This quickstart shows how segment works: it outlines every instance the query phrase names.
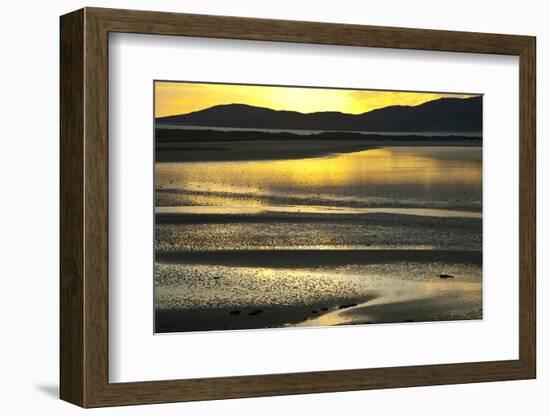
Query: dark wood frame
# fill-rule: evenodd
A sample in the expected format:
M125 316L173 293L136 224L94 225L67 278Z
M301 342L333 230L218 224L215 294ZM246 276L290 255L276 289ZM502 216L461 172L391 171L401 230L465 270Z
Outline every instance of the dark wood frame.
M61 153L60 332L60 395L62 399L83 407L91 407L294 394L524 379L536 378L535 232L536 228L535 193L535 61L535 37L508 35L336 24L92 8L84 8L61 17L61 81L60 104ZM357 46L512 55L519 56L520 74L520 141L520 189L519 360L345 370L318 372L126 383L109 383L108 374L108 38L109 32L117 32Z

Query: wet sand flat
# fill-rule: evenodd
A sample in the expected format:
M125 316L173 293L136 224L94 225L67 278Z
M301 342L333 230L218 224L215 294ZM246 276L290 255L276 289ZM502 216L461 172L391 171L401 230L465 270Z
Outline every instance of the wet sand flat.
M474 146L437 146L385 145L356 149L358 144L326 141L321 144L305 140L292 148L281 142L265 147L253 142L224 143L225 147L237 146L235 156L227 156L228 150L215 149L218 143L210 142L202 149L189 150L189 160L158 161L155 167L155 332L166 332L275 328L479 319L483 318L482 303L482 219L481 148ZM240 160L239 152L248 153L249 160ZM200 158L199 153L217 155Z
M204 264L196 263L194 258L179 259L184 262L157 264L163 271L163 277L157 284L156 331L161 332L173 332L314 326L475 319L481 319L481 259L474 253L462 255L468 262L461 262L460 257L449 262L442 256L436 260L437 252L431 257L420 255L414 260L412 255L403 258L397 253L376 253L370 257L358 253L355 258L345 256L336 261L332 256L313 253L311 257L298 252L287 264L288 251L279 254L285 259L286 267L278 267L264 258L256 262L257 252L243 258L240 254L238 261L227 257ZM453 277L441 279L442 272ZM357 261L359 257L368 261Z
M285 249L267 250L226 250L204 251L157 251L155 256L157 262L165 264L193 264L256 267L287 268L292 267L314 267L378 264L385 264L393 262L457 262L461 264L469 264L481 266L482 258L480 251L434 250L399 250L377 249L373 250L349 249L316 250L310 249L293 250Z

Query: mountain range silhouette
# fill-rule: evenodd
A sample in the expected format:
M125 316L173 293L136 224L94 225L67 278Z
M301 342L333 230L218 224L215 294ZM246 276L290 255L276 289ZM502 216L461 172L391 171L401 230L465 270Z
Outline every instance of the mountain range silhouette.
M156 126L171 125L264 129L320 130L326 131L419 132L459 132L482 133L482 96L470 98L441 98L415 106L391 106L374 110L360 114L349 114L338 112L326 112L302 113L294 111L283 111L241 104L231 104L219 105L190 113L156 118Z

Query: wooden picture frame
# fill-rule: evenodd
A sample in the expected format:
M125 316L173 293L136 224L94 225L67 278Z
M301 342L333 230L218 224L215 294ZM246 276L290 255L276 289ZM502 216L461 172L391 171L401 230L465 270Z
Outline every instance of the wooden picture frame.
M61 16L61 93L61 151L60 342L60 395L62 399L83 407L93 407L341 391L525 379L536 378L535 257L536 248L535 165L535 37L523 36L337 24L92 8L86 8ZM520 172L519 360L515 360L298 373L126 383L110 383L108 377L108 67L108 36L110 32L305 43L509 55L519 56Z

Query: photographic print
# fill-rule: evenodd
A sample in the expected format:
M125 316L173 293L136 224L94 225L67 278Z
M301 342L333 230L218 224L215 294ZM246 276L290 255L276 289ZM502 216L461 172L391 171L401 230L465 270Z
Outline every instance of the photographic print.
M482 94L470 93L424 92L166 81L154 81L155 152L155 273L155 333L447 321L482 319Z

